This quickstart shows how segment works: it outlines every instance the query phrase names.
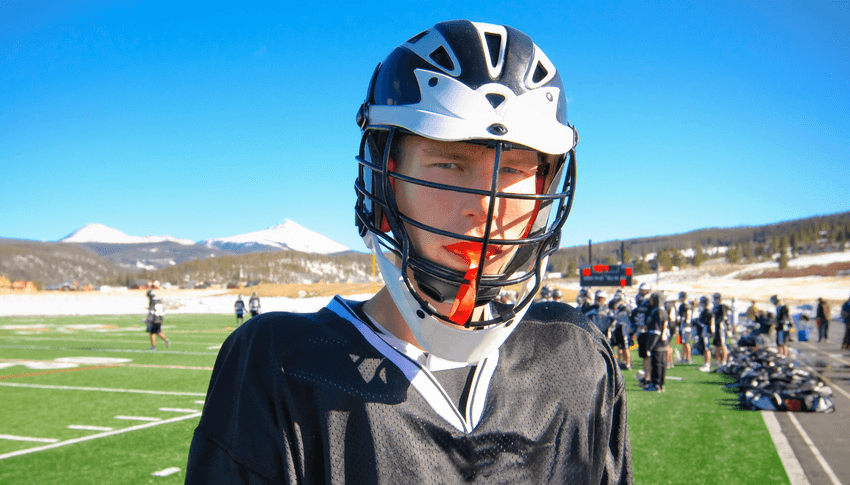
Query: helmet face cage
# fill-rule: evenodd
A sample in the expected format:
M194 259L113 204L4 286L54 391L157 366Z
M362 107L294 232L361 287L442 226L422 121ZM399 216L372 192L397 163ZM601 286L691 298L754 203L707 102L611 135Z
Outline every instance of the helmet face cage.
M425 181L390 171L389 162L393 144L402 134L398 128L368 130L364 135L358 160L360 167L355 189L358 195L356 210L361 233L372 232L378 236L383 247L399 258L405 284L424 311L449 322L449 317L436 310L424 296L439 302L454 300L460 286L468 283L464 273L438 264L419 255L411 243L408 228L413 227L432 234L480 244L481 250L475 278L476 307L490 302L509 286L525 283L534 278L533 287L519 295L512 310L496 315L490 320L466 323L466 327L481 327L510 320L518 310L530 304L541 285L545 259L560 246L560 231L568 216L572 205L575 182L575 154L572 150L557 159L551 169L555 172L544 194L505 193L498 191L499 164L504 150L527 148L501 142L488 142L494 151L493 174L489 190L480 190ZM483 237L473 237L431 226L407 216L398 209L391 180L423 186L442 191L471 194L490 198ZM498 239L492 237L494 213L497 201L506 199L536 201L536 214L527 234L517 239ZM496 274L484 274L487 249L491 245L517 247L515 254L502 273ZM557 201L556 211L551 210Z

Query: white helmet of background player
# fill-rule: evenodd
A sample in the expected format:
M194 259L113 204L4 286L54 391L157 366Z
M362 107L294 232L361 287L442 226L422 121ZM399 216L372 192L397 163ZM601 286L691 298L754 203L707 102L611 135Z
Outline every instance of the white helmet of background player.
M636 301L640 302L647 298L652 291L651 285L645 282L641 282L638 287L638 293L636 296Z
M576 132L566 119L566 95L557 69L527 35L511 27L459 20L439 23L400 45L376 68L356 120L362 131L358 177L355 185L357 225L366 245L373 251L389 292L415 338L424 350L449 360L473 362L485 357L500 346L517 325L540 287L548 256L559 247L561 229L570 211L574 194ZM553 163L540 165L549 173L538 173L538 194L512 194L499 192L497 176L486 190L426 182L396 173L390 160L399 139L413 135L441 141L485 144L494 151L493 166L497 168L505 149L536 150L540 159L555 158ZM497 201L489 207L482 235L471 236L428 225L401 212L395 200L394 183L400 180L442 191L471 194ZM444 238L476 244L482 260L496 246L513 249L511 260L498 274L484 274L484 263L464 272L427 260L412 242L407 231L413 228ZM501 289L517 284L523 285L515 306L501 313L496 308L490 320L460 322L451 315L440 313L428 300L483 306L497 297ZM536 209L520 239L499 239L492 224L496 207L509 199L536 201ZM399 268L384 255L387 250L396 257Z
M615 292L611 299L612 303L615 302L620 302L625 300L625 294L622 289L618 288Z
M584 304L587 300L589 298L589 294L586 288L581 288L578 293L576 299L577 304L580 306Z
M560 288L556 288L552 290L552 299L555 301L561 301L563 297L563 292Z
M608 298L608 294L606 291L602 290L597 290L595 294L595 301L596 303L600 303L600 299L601 299L603 304Z

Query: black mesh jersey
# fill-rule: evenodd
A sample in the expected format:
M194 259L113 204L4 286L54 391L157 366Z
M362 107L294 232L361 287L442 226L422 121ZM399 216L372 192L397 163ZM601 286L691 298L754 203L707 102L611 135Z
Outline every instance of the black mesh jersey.
M266 313L239 327L225 342L215 363L202 417L194 435L188 461L186 483L411 484L485 483L490 484L541 484L632 483L624 383L609 346L597 328L567 304L553 302L534 303L518 327L495 354L476 364L466 380L462 411L428 371L387 345L351 309L357 304L337 298L325 308L313 314Z

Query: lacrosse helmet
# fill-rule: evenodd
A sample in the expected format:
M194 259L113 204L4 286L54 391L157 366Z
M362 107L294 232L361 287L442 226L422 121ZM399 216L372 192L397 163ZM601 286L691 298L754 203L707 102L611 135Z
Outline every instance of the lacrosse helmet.
M575 185L575 150L579 136L566 117L566 98L560 75L552 63L527 35L511 27L458 20L439 23L396 47L375 70L356 119L362 133L358 162L356 221L361 236L374 255L391 296L422 349L449 360L475 362L499 347L522 317L540 287L548 256L560 246L560 230L570 213ZM487 189L447 185L406 176L394 170L398 150L407 136L447 142L462 142L485 146L492 157L494 179ZM399 209L394 188L400 183L426 187L443 193L466 194L491 200L481 237L462 234L415 219ZM499 164L507 150L531 150L537 153L536 194L518 194L499 191ZM427 258L412 241L410 233L415 230L466 244L469 269L463 272ZM499 235L493 221L496 202L505 203L512 199L533 202L535 208L521 237L509 239ZM493 307L483 321L472 321L471 309L492 302L503 288L518 284L523 286L516 303L506 311ZM497 247L511 251L509 262L492 274L484 272L486 257ZM430 302L453 303L448 315L436 309ZM385 253L394 255L398 264L392 263Z

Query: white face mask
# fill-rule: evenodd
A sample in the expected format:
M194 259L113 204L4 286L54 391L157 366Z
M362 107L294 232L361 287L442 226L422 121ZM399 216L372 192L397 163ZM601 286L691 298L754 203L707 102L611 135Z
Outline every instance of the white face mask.
M444 322L422 311L402 279L401 272L385 255L375 235L368 232L363 238L366 245L372 249L388 290L401 315L418 343L424 351L450 361L476 363L492 355L511 334L525 314L529 306L522 307L510 321L474 330ZM532 277L525 285L533 286L535 281Z

